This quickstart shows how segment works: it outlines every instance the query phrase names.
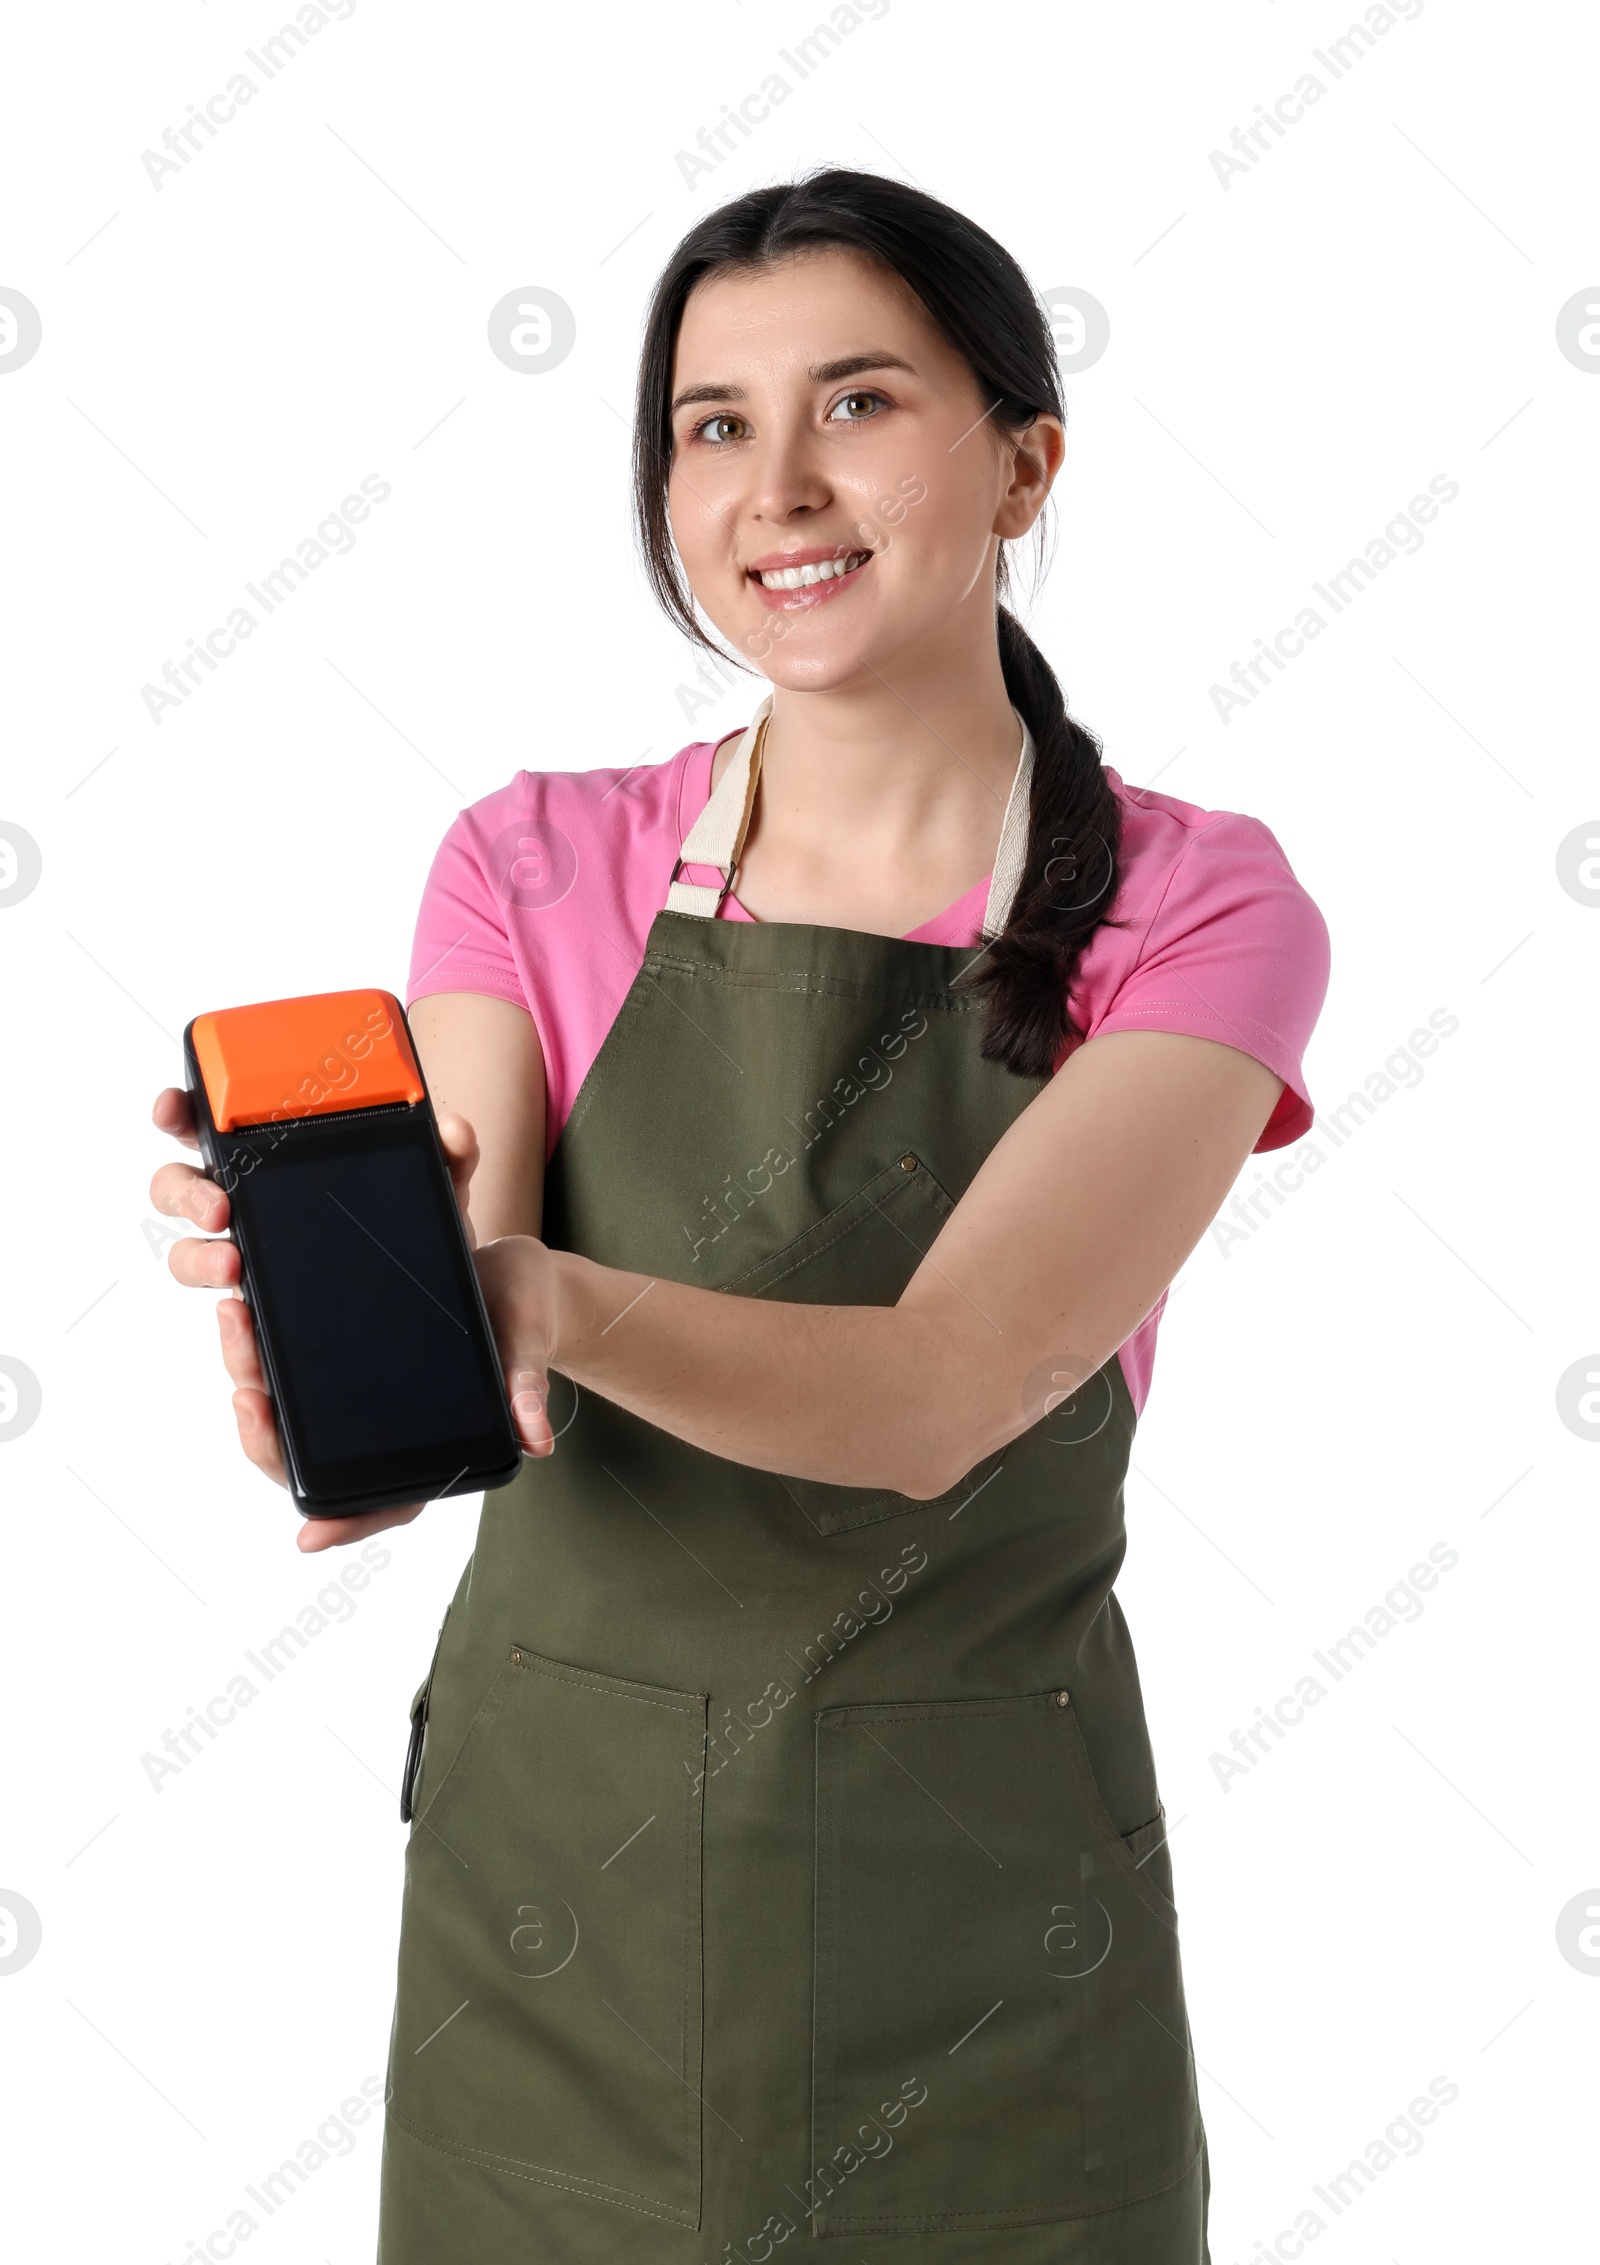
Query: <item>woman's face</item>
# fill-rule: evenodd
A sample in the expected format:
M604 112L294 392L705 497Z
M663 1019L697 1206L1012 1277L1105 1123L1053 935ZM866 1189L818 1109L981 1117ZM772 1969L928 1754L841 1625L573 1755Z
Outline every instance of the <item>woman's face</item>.
M696 601L730 645L778 685L816 691L843 687L956 630L958 615L991 637L997 537L1022 535L1039 512L1060 457L1060 423L1042 417L1018 445L996 428L972 372L900 278L852 252L832 247L787 258L754 274L710 276L691 291L680 327L673 378L673 458L668 495L672 533ZM770 586L775 576L822 565L798 587Z

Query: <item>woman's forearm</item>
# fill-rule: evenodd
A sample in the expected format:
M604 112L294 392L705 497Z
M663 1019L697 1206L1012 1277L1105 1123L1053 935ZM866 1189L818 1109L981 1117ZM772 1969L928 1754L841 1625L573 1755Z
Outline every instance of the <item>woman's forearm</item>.
M1003 1364L948 1315L900 1306L809 1306L738 1297L611 1269L566 1252L550 1252L552 1367L697 1447L751 1466L830 1483L887 1488L923 1500L945 1491L982 1452L972 1450L974 1408L993 1396Z
M1165 1033L1108 1033L1086 1043L1008 1130L937 1235L895 1306L796 1304L709 1290L611 1268L519 1235L494 1243L479 1257L513 1391L539 1393L546 1364L694 1446L757 1468L829 1483L889 1489L924 1501L943 1493L1092 1376L1143 1321L1205 1230L1269 1116L1280 1082L1257 1061L1218 1042ZM542 1401L534 1401L525 1435L539 1453Z

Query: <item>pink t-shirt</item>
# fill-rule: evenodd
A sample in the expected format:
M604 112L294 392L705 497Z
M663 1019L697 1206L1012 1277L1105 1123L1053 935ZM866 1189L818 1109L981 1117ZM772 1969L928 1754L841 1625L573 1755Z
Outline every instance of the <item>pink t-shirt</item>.
M649 929L664 900L683 839L708 799L715 743L695 742L662 764L580 772L526 772L458 814L436 853L419 911L406 1004L432 994L468 991L504 998L529 1010L538 1030L547 1074L547 1157L642 962ZM1113 925L1101 925L1082 956L1074 992L1074 1017L1087 1035L1146 1028L1215 1039L1255 1056L1285 1082L1257 1150L1280 1148L1309 1131L1313 1113L1300 1061L1325 995L1330 957L1326 926L1268 828L1248 816L1204 810L1166 795L1128 787L1107 768L1125 820ZM986 879L906 940L976 947L990 883ZM1163 1298L1119 1352L1135 1408L1144 1408ZM751 919L730 894L718 917Z

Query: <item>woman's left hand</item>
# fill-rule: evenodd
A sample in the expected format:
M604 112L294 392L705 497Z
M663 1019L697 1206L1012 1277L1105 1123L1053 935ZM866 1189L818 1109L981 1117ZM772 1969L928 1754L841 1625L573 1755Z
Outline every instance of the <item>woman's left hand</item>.
M478 1248L473 1256L501 1360L519 1437L525 1453L540 1457L553 1451L554 1439L548 1415L548 1365L555 1341L556 1281L553 1255L542 1241L527 1235L505 1235Z

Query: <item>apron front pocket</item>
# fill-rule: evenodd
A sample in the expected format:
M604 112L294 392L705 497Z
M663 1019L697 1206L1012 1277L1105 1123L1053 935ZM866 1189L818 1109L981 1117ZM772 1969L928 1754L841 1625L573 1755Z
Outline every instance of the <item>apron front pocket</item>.
M392 2058L390 2114L419 2141L482 2165L695 2229L700 2219L701 1888L700 1781L705 1759L706 1697L622 1681L512 1647L436 1794L419 1816L407 1852L405 1911Z
M828 2236L1003 2228L1111 2211L1177 2183L1197 2157L1201 2137L1173 1905L1105 1811L1067 1695L1054 1692L1007 1699L835 1708L817 1715L817 1894L810 2193L817 2231Z

